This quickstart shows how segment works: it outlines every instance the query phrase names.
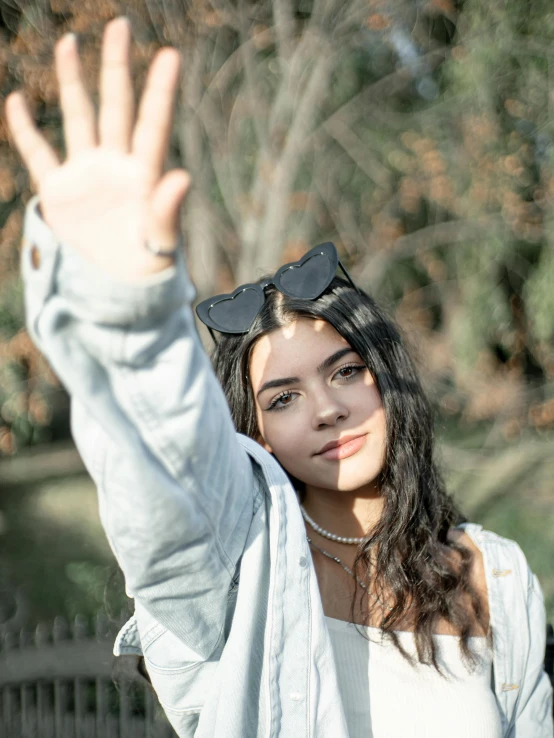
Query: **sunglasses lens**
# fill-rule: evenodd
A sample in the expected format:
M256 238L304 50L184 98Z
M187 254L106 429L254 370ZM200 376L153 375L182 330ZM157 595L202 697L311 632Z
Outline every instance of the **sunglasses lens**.
M218 327L218 329L224 332L235 333L247 332L260 309L263 303L263 297L261 290L257 290L250 288L246 288L231 298L225 299L218 302L209 309L209 317Z
M320 295L330 283L335 273L336 267L325 253L317 253L299 265L292 265L281 273L279 279L279 288L289 296L310 299L314 299Z

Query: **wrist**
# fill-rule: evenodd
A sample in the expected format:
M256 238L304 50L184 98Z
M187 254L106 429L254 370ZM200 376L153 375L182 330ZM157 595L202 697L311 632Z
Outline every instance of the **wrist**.
M108 273L83 255L60 240L40 216L37 204L38 198L34 198L26 209L22 255L22 268L25 285L28 324L32 327L53 295L59 295L70 309L79 319L98 324L128 326L140 322L146 325L162 320L182 306L193 302L195 293L186 271L183 249L178 247L174 259L156 257L143 248L144 255L133 261L133 269L118 261L112 262Z
M94 267L111 280L129 283L139 282L173 267L175 263L177 252L182 246L182 240L178 236L175 247L165 243L160 247L152 238L149 243L143 234L143 227L135 217L135 213L113 212L99 222L97 218L85 220L81 217L61 218L60 207L47 207L37 197L34 209L36 216L53 235L56 241L66 249L78 253L83 260L83 266L86 273L87 265Z

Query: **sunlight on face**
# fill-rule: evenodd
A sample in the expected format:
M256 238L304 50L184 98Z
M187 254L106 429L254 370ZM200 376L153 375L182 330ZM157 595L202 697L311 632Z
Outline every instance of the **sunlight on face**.
M256 403L258 424L262 437L260 441L277 459L286 471L313 489L337 490L371 496L376 493L375 481L383 467L386 436L385 415L380 396L372 376L359 356L333 327L323 320L301 318L288 325L263 336L253 348L249 370ZM336 447L324 450L329 444Z

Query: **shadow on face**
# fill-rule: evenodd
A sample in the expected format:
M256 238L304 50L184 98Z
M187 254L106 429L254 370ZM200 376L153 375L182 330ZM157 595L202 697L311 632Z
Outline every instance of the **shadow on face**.
M250 357L249 374L254 397L261 444L272 453L288 473L312 489L331 490L374 496L377 490L376 482L383 467L386 442L386 422L381 397L372 375L361 358L335 329L324 320L301 317L260 337L254 346Z

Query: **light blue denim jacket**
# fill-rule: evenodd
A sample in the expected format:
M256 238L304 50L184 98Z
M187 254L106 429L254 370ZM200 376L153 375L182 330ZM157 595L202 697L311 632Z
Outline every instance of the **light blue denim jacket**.
M39 216L36 197L27 208L22 259L28 330L72 396L72 431L83 459L98 488L100 516L111 545L123 571L128 595L135 598L136 613L117 637L115 654L142 653L158 697L179 736L208 738L348 738L333 657L315 574L295 493L280 465L254 441L235 433L226 401L197 335L191 308L194 293L182 257L169 269L136 285L112 282L56 238ZM470 524L465 529L484 555L494 647L494 686L506 738L553 738L551 688L542 666L545 646L545 611L540 587L517 544Z

